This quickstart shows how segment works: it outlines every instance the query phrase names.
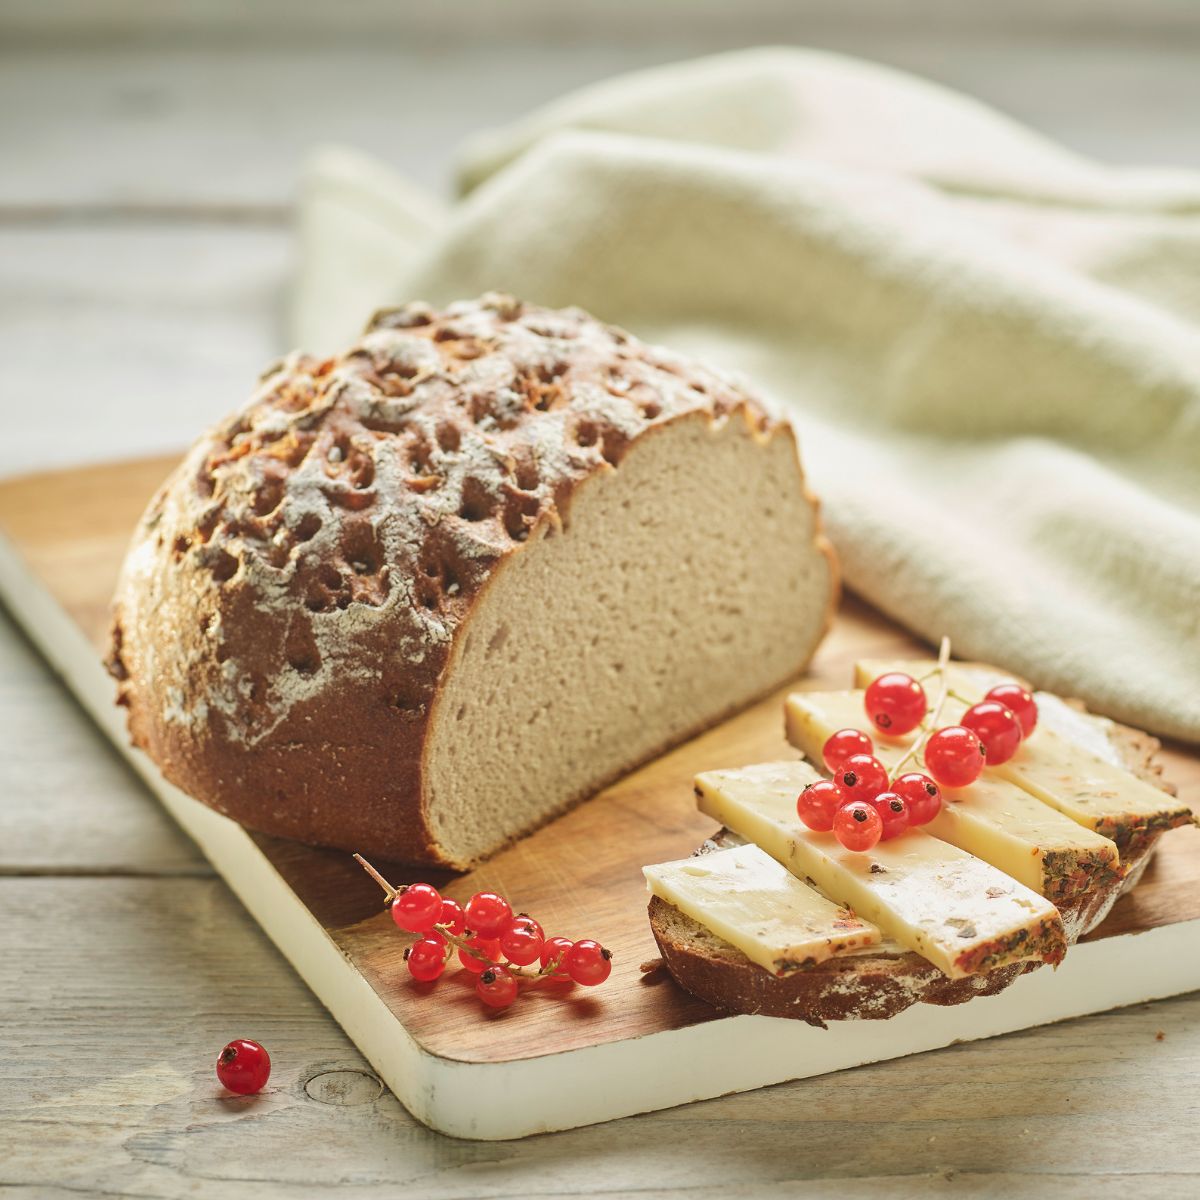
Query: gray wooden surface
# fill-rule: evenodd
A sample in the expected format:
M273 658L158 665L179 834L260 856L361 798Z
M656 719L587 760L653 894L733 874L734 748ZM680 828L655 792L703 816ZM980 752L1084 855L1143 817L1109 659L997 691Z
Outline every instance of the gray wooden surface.
M443 1197L590 1195L908 1197L921 1195L1194 1196L1200 1188L1200 997L1184 998L618 1123L510 1144L458 1144L423 1130L383 1091L350 1044L5 619L0 618L0 1189L17 1195L286 1196L345 1193ZM0 474L179 446L242 396L259 366L280 348L280 314L292 260L288 210L305 148L335 138L373 150L431 187L444 186L451 144L469 129L507 118L573 85L621 69L767 38L813 42L894 62L974 92L1082 150L1116 161L1200 165L1198 23L1183 4L1151 4L1140 23L1112 4L1083 26L1080 5L1018 5L1012 26L992 14L975 22L935 2L849 19L835 6L740 5L735 26L723 6L700 4L694 21L640 20L625 1L537 25L511 6L504 24L472 3L460 22L424 15L408 38L394 6L356 5L342 26L317 30L249 22L237 5L217 4L212 28L198 26L194 6L171 6L159 26L144 25L144 3L12 5L0 17ZM276 1062L270 1093L249 1101L222 1097L211 1073L216 1050L233 1035L262 1039Z

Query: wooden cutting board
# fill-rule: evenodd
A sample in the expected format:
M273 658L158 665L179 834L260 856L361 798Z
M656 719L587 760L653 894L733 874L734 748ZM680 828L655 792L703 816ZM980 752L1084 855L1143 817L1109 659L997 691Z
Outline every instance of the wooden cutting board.
M642 864L683 856L714 830L693 807L690 780L700 770L792 755L782 736L781 701L787 689L655 761L466 876L419 872L459 899L487 885L541 918L549 933L597 937L614 951L614 974L601 989L574 988L564 1000L536 991L502 1014L484 1014L464 973L452 972L433 987L414 984L402 962L403 944L382 906L382 894L348 856L247 832L168 785L144 756L129 749L111 685L100 664L109 599L130 530L173 460L155 459L46 474L0 483L0 596L76 695L211 861L405 1105L431 1127L458 1136L496 1140L581 1125L905 1054L1200 988L1200 830L1169 833L1142 881L1059 969L1034 972L1001 994L947 1010L918 1005L888 1022L848 1022L823 1031L793 1021L722 1015L686 994L660 972L644 977L638 965L657 956L646 920ZM857 657L899 657L927 650L877 613L848 598L803 687L845 687ZM1200 758L1176 748L1163 753L1168 775L1193 806L1200 802ZM416 876L393 864L378 864L395 884Z

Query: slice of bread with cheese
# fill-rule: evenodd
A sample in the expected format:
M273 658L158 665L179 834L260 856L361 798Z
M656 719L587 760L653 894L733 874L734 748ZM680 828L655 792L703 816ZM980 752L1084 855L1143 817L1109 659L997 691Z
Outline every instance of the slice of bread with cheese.
M1006 777L989 778L982 790L963 789L944 808L957 813L946 822L910 832L863 855L845 851L828 835L808 832L795 816L795 794L818 774L808 763L794 761L705 773L696 779L698 805L723 826L697 853L695 862L751 843L783 865L819 898L848 907L854 916L880 926L880 942L846 948L784 974L763 969L740 946L715 932L714 905L728 901L727 891L709 905L677 906L648 870L651 926L667 969L684 988L725 1011L792 1017L820 1025L835 1019L886 1019L917 1003L948 1005L1001 991L1027 971L1058 960L1069 945L1102 921L1120 894L1136 883L1167 823L1147 819L1120 856L1112 840ZM1081 754L1106 762L1121 793L1136 796L1141 811L1184 812L1152 762L1159 745L1154 738L1082 712L1053 696L1038 694L1042 726ZM826 725L866 727L861 692L796 694L787 701L787 727L793 742L819 757L817 738ZM859 685L886 669L910 669L908 664L859 664ZM1051 855L1066 854L1079 869L1062 873ZM1029 825L1044 813L1045 847ZM1013 806L1012 830L1004 830L1003 802ZM776 927L770 936L781 945L788 937ZM962 814L981 811L973 826Z

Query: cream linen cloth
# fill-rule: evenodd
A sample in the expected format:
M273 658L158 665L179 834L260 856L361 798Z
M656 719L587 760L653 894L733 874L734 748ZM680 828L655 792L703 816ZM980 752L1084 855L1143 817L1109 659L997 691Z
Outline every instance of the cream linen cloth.
M301 213L303 265L292 330L296 344L327 351L353 338L374 306L420 297L437 303L498 288L546 305L579 305L642 336L723 365L790 412L800 433L803 458L852 589L931 642L948 633L958 655L990 660L1112 716L1169 735L1200 742L1200 178L1193 173L1105 168L1066 151L969 99L884 68L820 52L765 49L631 75L573 95L511 128L478 138L461 153L462 201L443 212L390 172L347 151L323 152L311 166Z

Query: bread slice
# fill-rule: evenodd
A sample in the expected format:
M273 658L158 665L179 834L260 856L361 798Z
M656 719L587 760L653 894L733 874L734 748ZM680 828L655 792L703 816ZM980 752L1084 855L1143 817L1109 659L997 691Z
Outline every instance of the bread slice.
M649 904L650 925L666 967L677 982L688 991L723 1011L795 1018L821 1027L831 1020L886 1019L918 1003L946 1006L1002 991L1024 973L1042 965L1031 961L952 981L923 958L893 943L842 954L780 979L750 961L741 952L657 897ZM1124 878L1093 889L1060 910L1070 944L1100 925L1120 895L1137 883L1163 831L1159 831L1125 860ZM1099 718L1090 719L1120 756L1125 768L1171 795L1173 790L1152 760L1161 743L1148 735ZM696 853L741 843L736 836L722 829Z
M800 674L829 624L837 591L835 564L804 482L793 432L728 377L606 326L577 310L549 311L496 295L434 311L421 304L382 314L343 357L320 361L297 354L270 372L247 407L201 439L150 506L134 538L116 595L110 660L134 739L185 792L254 829L397 860L468 867L639 764Z

